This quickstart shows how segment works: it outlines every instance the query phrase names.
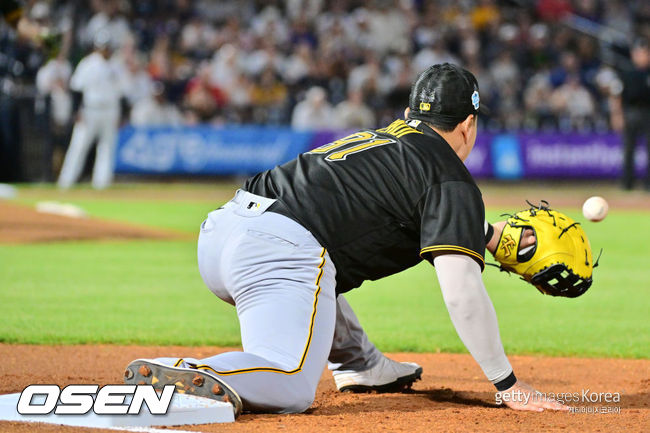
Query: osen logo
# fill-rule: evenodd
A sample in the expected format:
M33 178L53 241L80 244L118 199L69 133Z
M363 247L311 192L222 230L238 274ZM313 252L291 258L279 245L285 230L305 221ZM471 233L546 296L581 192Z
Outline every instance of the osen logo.
M152 385L107 385L99 389L99 385L70 385L62 389L55 385L30 385L22 391L17 407L18 413L22 415L44 415L53 412L57 415L82 415L87 413L92 409L95 414L102 415L135 415L139 414L145 401L151 414L156 415L162 415L167 413L175 390L175 385L166 385L159 397ZM132 396L130 402L126 402L128 396Z

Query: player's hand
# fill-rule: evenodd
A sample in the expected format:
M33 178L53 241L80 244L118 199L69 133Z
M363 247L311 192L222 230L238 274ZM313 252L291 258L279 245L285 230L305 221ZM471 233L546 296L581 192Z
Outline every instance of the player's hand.
M494 232L493 236L487 244L486 247L490 253L494 254L498 245L499 240L504 227L506 225L506 221L500 221L493 224L492 225ZM520 250L526 248L535 244L536 240L534 232L530 229L525 229L523 233L523 237L520 243Z
M556 400L548 398L528 384L519 380L510 389L500 392L500 400L508 407L515 410L530 411L541 412L545 410L568 411L569 408Z

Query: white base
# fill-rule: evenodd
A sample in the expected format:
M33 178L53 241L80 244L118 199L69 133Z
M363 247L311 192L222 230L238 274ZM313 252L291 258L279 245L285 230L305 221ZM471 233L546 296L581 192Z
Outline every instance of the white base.
M40 422L73 426L103 428L114 428L122 430L128 430L132 427L137 427L132 431L147 431L141 427L160 426L166 426L234 422L233 406L230 404L196 396L175 393L170 405L168 413L164 415L152 415L145 404L138 415L97 415L92 410L84 415L56 415L52 413L45 415L22 415L17 412L17 405L20 393L0 395L0 421ZM125 401L127 404L130 400L130 395Z

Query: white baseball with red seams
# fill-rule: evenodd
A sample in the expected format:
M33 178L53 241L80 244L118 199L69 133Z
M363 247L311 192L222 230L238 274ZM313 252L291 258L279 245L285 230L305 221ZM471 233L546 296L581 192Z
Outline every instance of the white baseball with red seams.
M603 198L599 196L593 196L586 200L583 205L582 209L584 217L593 222L598 222L603 220L607 216L609 207L607 201Z

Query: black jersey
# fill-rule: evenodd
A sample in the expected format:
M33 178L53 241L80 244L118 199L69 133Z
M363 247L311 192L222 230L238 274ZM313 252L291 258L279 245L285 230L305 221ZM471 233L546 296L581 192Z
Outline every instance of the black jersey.
M247 180L243 188L249 192L278 200L269 210L288 216L307 228L328 251L336 267L337 292L342 293L357 287L365 280L375 280L401 271L417 264L424 258L432 262L436 255L451 253L468 255L484 267L485 236L484 231L484 207L480 191L463 163L443 138L419 120L397 120L386 128L361 131L300 155L296 159L259 174Z
M650 68L644 69L634 69L626 71L621 75L621 78L623 83L622 100L623 104L627 107L650 108Z

